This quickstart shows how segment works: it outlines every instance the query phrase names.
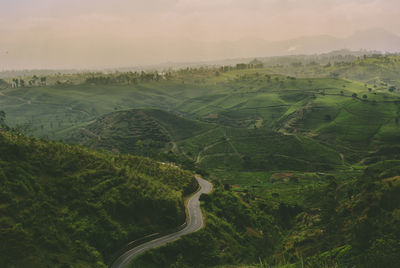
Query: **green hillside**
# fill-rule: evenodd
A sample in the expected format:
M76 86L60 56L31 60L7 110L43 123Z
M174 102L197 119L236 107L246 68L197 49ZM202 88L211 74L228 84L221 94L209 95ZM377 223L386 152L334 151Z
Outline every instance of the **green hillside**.
M307 261L316 265L323 263L335 264L341 267L396 267L400 265L400 247L399 243L400 233L400 219L399 215L400 207L400 182L399 178L400 164L398 160L381 162L368 166L364 173L354 181L339 183L333 179L327 186L316 192L308 192L307 196L310 208L297 216L297 221L291 233L286 240L283 248L287 252L300 256L309 257ZM321 208L317 211L315 207Z
M72 146L62 143L48 142L0 131L0 208L1 212L0 223L0 267L106 267L105 263L114 252L127 242L145 235L176 227L186 220L183 206L183 197L196 189L196 184L192 174L170 165L164 165L146 158L124 155L101 153L76 146Z
M398 130L400 107L398 89L390 90L397 82L395 75L384 85L372 85L364 81L350 80L359 77L330 75L331 69L362 70L366 66L378 66L368 70L368 76L377 75L377 68L396 68L400 56L385 57L372 55L341 64L321 65L296 65L292 64L262 68L217 67L185 69L169 72L163 76L153 73L117 73L80 75L68 85L54 84L2 90L1 106L7 112L10 124L28 123L32 135L54 139L63 139L69 142L84 144L93 148L143 155L170 161L187 162L186 167L193 167L193 163L212 172L222 171L237 172L274 172L285 171L319 172L359 169L351 166L375 159L369 156L383 147L396 145L399 137ZM302 71L314 69L314 74ZM234 177L241 177L244 173Z
M305 191L305 202L299 206L288 205L283 202L277 203L264 195L264 198L256 197L250 192L237 193L219 188L209 197L203 199L203 205L207 214L207 228L177 242L146 253L133 261L131 268L145 267L282 267L398 267L400 263L400 219L399 215L400 209L400 161L385 161L368 166L364 173L353 180L340 181L333 176L329 177L327 183L322 187Z
M201 167L212 169L225 169L242 171L279 170L286 170L284 169L303 171L326 170L330 170L343 166L339 155L335 150L306 137L297 137L293 135L285 135L281 133L274 132L264 128L259 129L233 128L227 127L206 133L203 135L187 139L177 144L183 151L188 150Z
M391 85L398 87L400 86L398 74L400 70L400 66L399 55L368 54L351 60L347 60L342 56L331 62L317 63L315 60L311 61L303 60L303 64L299 64L300 60L293 59L285 64L269 67L278 73L300 77L339 77L364 82L370 87L375 90L388 90Z
M77 129L66 138L66 142L79 143L95 149L105 149L110 151L140 155L163 159L162 154L179 154L179 149L176 144L179 141L209 131L216 127L215 125L208 123L187 119L165 111L154 109L135 109L131 110L120 111L105 115L88 124Z
M125 110L135 108L155 108L173 112L189 118L216 123L225 126L249 128L266 128L287 131L305 130L312 133L327 129L328 133L332 126L338 124L348 127L350 121L359 120L360 116L366 118L372 115L378 117L382 111L384 119L373 118L375 126L368 130L362 142L365 147L365 142L381 125L383 132L390 132L392 127L386 125L397 118L396 114L399 97L397 88L398 78L394 75L372 84L355 76L331 77L332 68L358 71L363 73L364 66L374 65L376 70L381 69L380 74L372 70L366 73L371 76L380 76L389 72L383 71L389 69L395 73L399 61L398 56L387 57L369 57L351 62L344 67L337 65L328 67L317 65L312 66L318 73L318 77L287 76L285 67L299 72L311 66L298 66L241 69L231 68L221 70L212 68L186 69L174 72L163 79L153 79L137 78L137 83L128 83L120 78L121 74L110 74L106 75L96 83L86 83L79 79L73 84L64 85L56 84L18 88L8 88L1 91L0 105L8 115L11 124L29 123L31 127L31 133L40 137L44 136L54 139L66 138L73 131L92 122L99 117L117 110ZM353 142L354 138L340 137L345 142ZM373 114L360 114L370 110ZM188 138L187 134L176 139ZM357 122L349 125L357 128ZM374 109L373 104L379 104ZM319 114L315 119L313 114Z
M379 267L380 262L386 267L398 267L399 215L398 211L400 142L400 55L370 55L363 57L335 57L335 62L307 62L318 57L301 56L300 64L294 56L266 67L245 63L234 66L212 66L155 72L95 73L48 76L48 84L14 87L3 87L0 91L0 106L8 115L6 123L17 129L27 129L26 133L42 140L1 132L0 172L2 195L1 233L4 239L1 265L11 260L16 261L16 266L29 264L55 266L63 264L81 267L104 264L115 249L129 240L174 226L183 220L182 196L193 190L191 174L175 167L180 166L206 175L216 185L213 194L202 198L207 224L204 229L163 248L151 251L135 261L132 267L206 267L243 264L258 267L293 265L309 267ZM21 247L31 254L18 259ZM80 146L44 140L61 140ZM155 158L162 163L130 154ZM0 114L0 126L4 125L4 114Z
M136 109L111 113L101 117L89 125L80 128L67 139L68 142L78 142L93 148L156 157L163 152L173 152L179 156L188 158L196 162L202 167L210 170L218 168L240 170L277 170L288 169L301 171L332 170L343 165L338 152L307 137L297 137L274 132L263 128L255 129L224 127L199 121L186 119L164 111L152 109Z
M76 130L67 140L69 142L74 142L87 145L92 148L99 148L127 153L154 155L169 145L171 140L168 132L156 121L142 110L133 110L131 111L125 111L108 114L97 119L93 122Z

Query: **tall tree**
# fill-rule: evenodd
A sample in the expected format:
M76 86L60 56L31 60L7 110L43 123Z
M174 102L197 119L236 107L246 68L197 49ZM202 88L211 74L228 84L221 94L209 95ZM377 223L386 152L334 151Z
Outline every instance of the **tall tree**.
M40 80L42 86L46 86L46 82L47 78L45 77L41 77Z
M5 128L6 126L5 122L6 114L4 111L0 111L0 128Z

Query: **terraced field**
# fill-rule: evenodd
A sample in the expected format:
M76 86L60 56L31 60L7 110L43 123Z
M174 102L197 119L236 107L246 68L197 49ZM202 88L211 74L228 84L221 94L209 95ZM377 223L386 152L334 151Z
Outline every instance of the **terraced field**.
M398 130L400 106L400 97L397 90L389 91L397 82L393 74L379 71L382 66L398 66L398 57L360 59L350 68L341 66L319 67L301 66L297 68L280 66L261 69L232 70L217 73L212 69L178 71L167 80L141 82L134 84L102 84L53 85L45 87L3 89L0 105L7 112L9 123L14 124L29 123L31 134L86 144L92 147L151 156L171 152L210 170L266 171L287 169L301 171L335 170L344 168L357 163L384 144L395 144L399 137ZM292 70L309 73L310 77L288 76ZM360 71L367 72L362 78L355 74ZM331 77L327 74L337 72L339 76Z

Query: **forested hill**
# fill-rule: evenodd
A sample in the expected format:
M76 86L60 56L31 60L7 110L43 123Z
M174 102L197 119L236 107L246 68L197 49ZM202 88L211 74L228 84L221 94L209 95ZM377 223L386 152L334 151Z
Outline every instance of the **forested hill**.
M191 137L209 130L216 127L212 124L188 119L163 110L150 109L134 109L119 111L104 115L87 125L78 128L69 135L66 139L67 142L77 143L85 145L95 149L104 149L137 155L141 155L158 159L161 152L176 151L176 141Z
M183 196L195 190L197 186L191 173L168 164L158 163L147 158L124 155L101 153L80 147L30 138L0 130L0 267L94 267L105 267L105 263L112 253L126 242L144 235L165 230L181 224L185 219Z

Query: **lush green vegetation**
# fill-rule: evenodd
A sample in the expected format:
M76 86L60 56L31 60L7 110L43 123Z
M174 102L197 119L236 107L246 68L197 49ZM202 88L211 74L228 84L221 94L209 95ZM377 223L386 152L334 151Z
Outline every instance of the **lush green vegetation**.
M268 256L273 252L273 248L278 244L281 238L280 231L276 225L282 215L280 207L271 207L271 203L266 202L262 200L255 200L246 196L241 196L233 194L223 189L222 185L216 185L216 188L211 196L203 196L203 206L206 212L207 227L197 233L183 238L175 243L157 250L153 250L140 257L132 263L131 267L211 267L219 264L242 263L247 263L252 262L258 258Z
M345 267L396 267L400 265L400 250L398 242L400 237L400 219L398 215L400 207L400 186L399 175L400 162L396 160L379 162L369 166L358 179L338 183L333 176L328 185L316 191L307 192L307 199L310 208L318 207L320 210L308 209L296 216L297 222L287 239L284 247L285 251L296 256L308 256L307 261L311 263L317 263L321 261Z
M100 153L80 147L25 138L14 134L3 133L2 172L5 185L19 185L4 187L2 227L13 242L13 254L25 246L31 246L33 254L20 262L49 260L40 252L51 255L50 264L63 263L83 266L108 260L111 252L130 239L154 231L167 230L183 220L182 195L192 188L190 174L175 168L168 161L210 176L216 185L214 194L202 198L208 227L161 249L151 251L135 261L132 267L204 267L241 264L258 266L303 265L310 267L380 267L397 267L399 263L399 205L400 111L400 55L370 55L358 57L338 54L327 56L294 56L227 66L191 68L161 72L94 73L67 75L50 75L44 80L39 77L22 77L0 80L0 107L8 113L8 124L26 130L31 135L56 140L61 139L104 151ZM36 232L41 236L46 232L37 219L45 212L53 234L35 246ZM152 214L155 208L172 212L170 218ZM99 253L96 258L84 258L86 251L89 247ZM118 154L125 153L150 157L166 163L162 165L145 158ZM49 204L33 212L33 203ZM76 201L83 209L71 210ZM0 127L4 127L4 116L0 114ZM17 244L24 239L30 243Z
M75 142L87 145L93 148L112 150L139 155L151 156L154 158L161 152L176 151L176 141L197 135L214 127L213 125L183 118L173 114L161 110L151 109L133 109L135 110L120 111L105 115L93 122L76 130L66 141Z
M273 196L261 198L252 191L235 192L226 187L218 186L213 195L202 198L207 217L207 228L170 245L146 253L134 261L130 267L212 267L224 264L252 264L257 267L398 267L400 263L400 219L399 215L400 207L400 161L393 160L376 163L368 167L363 174L352 180L339 181L333 176L327 177L323 186L302 191L306 195L303 202L293 205L281 201L275 201Z
M170 165L163 165L146 158L131 156L96 152L80 147L28 138L18 134L0 131L0 208L1 212L0 225L0 266L5 267L105 267L105 263L114 252L127 242L145 235L169 229L181 224L185 219L183 204L183 197L196 189L195 181L190 173Z

